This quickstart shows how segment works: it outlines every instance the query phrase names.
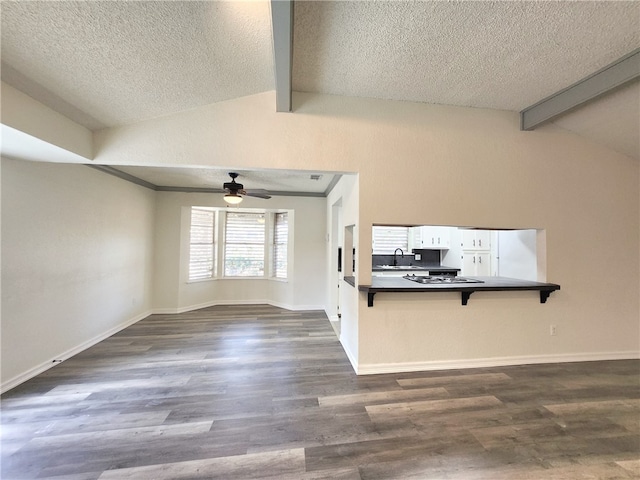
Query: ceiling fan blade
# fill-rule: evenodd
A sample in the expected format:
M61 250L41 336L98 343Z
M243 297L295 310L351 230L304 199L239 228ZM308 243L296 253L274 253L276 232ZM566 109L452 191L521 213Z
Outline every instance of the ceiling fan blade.
M223 184L223 188L224 190L233 191L237 191L243 189L243 185L239 183L233 182L228 182Z
M271 197L266 190L262 189L249 189L244 191L244 195L260 198L266 199L270 199Z

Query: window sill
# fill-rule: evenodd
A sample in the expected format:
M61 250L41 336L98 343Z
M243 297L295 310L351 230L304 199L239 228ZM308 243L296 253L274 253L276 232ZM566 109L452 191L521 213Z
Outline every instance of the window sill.
M264 277L265 276L255 277L236 276L232 277L228 276L226 277L215 277L203 279L193 280L188 280L185 284L194 284L214 281L227 280L261 280L274 281L284 283L288 283L288 278Z
M262 276L225 276L217 278L220 280L268 280L269 278L270 277Z
M274 281L278 282L287 283L288 279L279 278L273 277L269 277L265 276L261 277L249 277L237 276L235 277L219 277L218 280L251 280L270 281Z
M211 278L200 279L192 280L187 280L186 283L188 284L192 284L203 283L217 280L217 278L213 277Z

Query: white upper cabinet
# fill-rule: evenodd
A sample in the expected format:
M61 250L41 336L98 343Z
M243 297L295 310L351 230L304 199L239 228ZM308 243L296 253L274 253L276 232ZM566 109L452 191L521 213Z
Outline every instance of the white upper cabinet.
M463 229L462 232L462 249L466 251L489 251L491 248L491 231L485 230Z
M419 226L410 228L410 243L409 247L415 249L426 249L445 250L450 248L451 242L451 227L435 226Z
M418 249L422 248L422 243L421 227L410 227L408 237L408 248L410 252L414 249Z

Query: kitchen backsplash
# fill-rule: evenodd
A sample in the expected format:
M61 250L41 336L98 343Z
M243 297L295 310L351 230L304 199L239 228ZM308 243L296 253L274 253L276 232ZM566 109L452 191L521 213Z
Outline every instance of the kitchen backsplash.
M397 265L405 266L414 265L423 265L427 266L440 265L440 250L420 249L414 249L412 253L404 253L404 259L400 254L396 255ZM372 257L372 267L379 265L393 265L394 255L384 255L374 254ZM416 254L420 254L420 260L415 259Z

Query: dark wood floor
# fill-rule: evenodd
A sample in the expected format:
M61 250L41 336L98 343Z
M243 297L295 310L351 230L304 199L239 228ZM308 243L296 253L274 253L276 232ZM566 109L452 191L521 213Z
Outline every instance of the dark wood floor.
M356 377L325 315L320 312L292 312L269 306L214 307L179 315L153 315L2 396L2 479L55 478L75 480L138 479L504 479L617 479L640 478L640 361L619 361L492 368Z

